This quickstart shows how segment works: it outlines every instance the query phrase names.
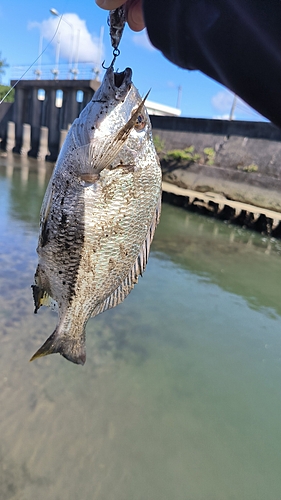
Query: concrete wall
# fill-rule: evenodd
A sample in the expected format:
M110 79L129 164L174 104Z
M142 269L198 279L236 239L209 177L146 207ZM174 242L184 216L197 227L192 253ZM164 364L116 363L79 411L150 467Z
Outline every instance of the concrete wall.
M213 192L220 193L231 199L255 205L281 212L281 130L270 123L195 119L171 117L160 117L152 116L153 136L158 136L164 143L164 153L173 149L183 149L190 146L194 146L194 151L201 155L201 160L194 162L180 161L167 161L163 153L161 162L163 171L163 179L184 188L205 192ZM203 151L207 147L213 148L216 154L212 165L206 164ZM256 168L256 172L248 172L247 168L254 164Z
M152 116L153 132L154 136L159 136L164 142L164 150L167 151L173 149L183 149L192 145L197 153L203 153L204 148L209 147L213 148L216 154L214 164L218 167L237 170L237 166L246 166L254 162L259 168L259 173L264 175L273 176L279 176L281 165L281 130L270 123L260 122L251 122L201 119L197 119L166 117L158 117Z
M162 116L151 116L152 127L157 130L173 132L196 133L209 134L219 136L243 136L257 138L262 138L272 140L281 140L281 130L272 124L267 122L232 121L227 120L209 119L190 118Z
M5 147L6 137L7 127L8 121L11 121L13 117L13 105L14 103L7 102L3 102L0 106L0 138L3 142L4 143L0 145Z

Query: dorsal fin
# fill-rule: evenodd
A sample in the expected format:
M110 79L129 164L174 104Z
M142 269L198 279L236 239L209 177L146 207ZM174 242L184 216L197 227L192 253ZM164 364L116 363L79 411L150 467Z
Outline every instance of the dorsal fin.
M161 209L161 194L153 218L152 222L139 254L130 272L122 283L118 287L114 292L95 308L91 316L93 317L103 312L108 309L112 308L124 301L124 300L134 287L134 286L138 281L138 276L143 274L148 260L151 245L156 228L159 222Z

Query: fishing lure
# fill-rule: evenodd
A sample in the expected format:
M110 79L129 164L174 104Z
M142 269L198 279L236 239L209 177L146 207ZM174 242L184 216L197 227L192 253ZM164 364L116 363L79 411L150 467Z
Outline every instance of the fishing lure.
M109 31L110 32L111 44L113 48L113 59L111 65L112 66L114 65L116 58L120 55L120 51L118 47L120 43L126 22L126 14L124 4L118 8L114 10L110 11L108 19Z

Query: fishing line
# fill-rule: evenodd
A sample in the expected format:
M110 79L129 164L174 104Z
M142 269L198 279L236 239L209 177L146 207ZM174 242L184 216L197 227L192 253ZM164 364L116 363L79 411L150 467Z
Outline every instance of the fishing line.
M34 61L27 69L22 75L16 82L9 90L0 101L0 106L6 98L10 93L23 78L27 72L31 69L44 53L49 46L51 44L57 33L63 17L63 15L61 15L56 29L51 39L46 46Z

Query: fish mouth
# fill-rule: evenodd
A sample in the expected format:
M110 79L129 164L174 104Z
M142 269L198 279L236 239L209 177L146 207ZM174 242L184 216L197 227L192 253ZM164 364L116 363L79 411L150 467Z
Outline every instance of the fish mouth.
M132 72L131 68L126 68L125 70L119 73L117 72L113 73L114 83L115 86L119 88L123 87L121 86L126 86L126 87L130 85L132 81Z
M106 76L115 94L116 99L120 100L124 98L131 87L132 81L132 69L127 67L124 71L120 72L114 72L113 68L109 67L106 72Z

